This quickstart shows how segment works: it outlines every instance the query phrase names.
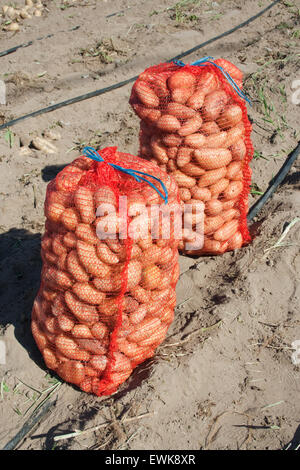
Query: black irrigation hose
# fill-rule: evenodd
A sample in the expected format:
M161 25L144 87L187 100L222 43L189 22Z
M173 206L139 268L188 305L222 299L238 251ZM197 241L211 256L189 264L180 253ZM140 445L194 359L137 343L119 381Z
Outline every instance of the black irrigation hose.
M65 106L79 102L108 92L122 87L127 84L136 80L138 76L136 76L110 86L73 98L64 101L36 111L20 117L3 124L0 127L0 131L8 127L10 127L23 120L33 117L56 110ZM267 7L262 10L261 11L244 22L227 31L196 46L191 49L180 54L173 58L168 60L168 62L182 58L189 54L196 51L217 40L227 36L231 34L241 28L249 24L255 20L273 7L280 2L280 0L276 0Z
M105 93L121 87L135 80L139 77L137 76L131 78L126 80L99 90L96 90L80 96L66 100L64 101L36 111L26 115L22 116L0 126L0 131L8 127L10 127L23 120L56 110L65 106L79 102Z
M5 56L14 52L20 48L24 48L29 46L33 44L35 41L39 41L45 39L50 38L59 33L69 32L77 30L81 27L80 26L76 26L68 30L58 31L54 33L43 36L30 41L29 42L18 45L4 51L0 52L0 57L1 57Z
M69 105L106 93L124 86L136 80L138 75L110 86L73 98L64 101L36 111L26 115L22 116L0 126L0 131L30 117L34 117L63 107ZM253 205L249 212L247 219L250 221L255 217L283 180L289 171L292 165L298 156L300 151L300 142L295 150L290 154L272 182L269 187L259 200ZM277 0L252 17L231 29L200 44L168 60L168 62L182 58L216 41L217 40L227 36L249 24L265 13L281 1ZM26 47L26 45L20 45L22 46L16 46L15 50L20 47ZM69 31L78 29L78 26ZM0 53L0 57L5 54L4 53ZM32 42L26 44L30 45ZM50 37L53 35L45 36ZM42 37L37 40L43 39Z
M208 45L217 40L227 36L240 29L245 26L246 26L258 18L272 8L282 0L275 0L275 1L252 17L242 23L223 33L215 37L210 39L199 45L194 47L179 55L171 59L170 60L170 61L177 60L186 56Z
M251 207L247 217L248 222L252 221L267 201L273 194L284 179L300 153L300 141L297 146L289 155L277 174L272 180L268 188L258 201ZM55 109L102 94L121 87L137 79L136 76L129 79L111 86L71 99L65 101L14 120L7 124L0 126L0 130L28 117L36 116L45 112L49 112ZM5 445L3 450L13 450L24 438L41 420L44 416L56 402L56 401L46 403L42 408L39 413L34 412L23 426L16 436ZM253 21L267 11L277 4L281 0L276 0L266 8L246 21L228 31L169 60L169 62L184 57L209 44L216 40L228 35ZM26 47L24 45L16 47Z
M56 404L56 399L53 401L48 401L38 410L33 412L32 414L24 424L18 433L4 446L2 450L14 450L20 443L28 434L28 433L33 431L34 429L49 412L52 407Z
M276 176L272 179L270 184L268 188L265 192L259 199L251 208L248 214L247 219L250 223L257 214L262 208L269 198L270 198L277 188L282 182L288 173L291 167L299 155L300 153L300 141L296 148L289 154L284 163L278 172Z
M110 18L120 14L125 13L125 10L122 10L106 15L105 18ZM133 7L127 7L126 11L127 10L128 10L132 8Z
M2 57L10 54L16 51L21 48L29 47L30 46L36 41L38 41L50 38L54 36L59 33L70 32L77 30L81 27L80 26L76 26L68 30L57 31L57 32L49 34L48 35L37 38L26 43L21 44L8 49L4 51L0 52L0 57ZM116 12L105 16L105 18L109 18L125 12L125 10L121 10L121 11Z
M273 179L269 187L259 200L252 206L247 218L248 222L252 221L253 219L282 182L288 173L292 165L300 154L300 141L297 146L289 155L277 174ZM20 442L35 428L48 413L51 408L56 404L56 400L50 402L46 402L39 412L34 412L25 423L19 432L4 446L2 450L14 450Z

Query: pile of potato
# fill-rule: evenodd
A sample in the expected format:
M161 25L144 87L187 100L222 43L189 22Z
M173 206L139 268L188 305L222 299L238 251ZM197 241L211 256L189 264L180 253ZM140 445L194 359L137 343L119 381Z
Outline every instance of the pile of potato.
M41 251L43 262L41 286L33 307L32 316L32 333L48 368L53 370L63 379L78 386L84 391L102 395L111 394L126 380L137 365L154 354L155 349L162 342L173 319L176 301L175 288L179 276L178 255L178 242L172 234L168 239L151 239L149 219L144 216L144 222L147 226L147 235L136 239L120 236L121 230L119 218L119 196L127 196L127 224L138 220L140 204L144 204L149 214L152 205L164 203L157 192L146 183L135 181L133 177L114 170L105 163L99 163L85 157L80 157L62 170L48 186L45 207L46 222ZM168 191L169 203L179 201L177 185L174 180L154 164L129 155L116 152L115 148L108 148L101 151L103 159L125 167L153 174L162 180ZM97 227L100 221L110 234L115 222L116 238L99 239ZM106 211L98 215L97 208L103 204L109 204Z
M19 8L15 7L11 5L2 5L2 12L1 16L3 17L4 29L7 31L16 32L20 30L20 22L25 19L29 19L33 16L37 17L41 17L44 7L40 0L25 0L25 5Z
M185 251L185 242L189 240L185 235L179 246L180 250L189 254L221 254L228 250L237 249L250 240L246 220L251 173L249 162L252 157L253 149L250 138L251 129L245 104L215 65L201 66L180 66L173 64L162 64L145 70L139 77L133 87L130 100L131 105L141 120L140 131L140 145L139 156L155 162L174 177L179 187L180 198L183 204L191 204L193 208L201 201L204 205L204 243L202 249L197 251ZM231 63L223 59L217 59L216 63L229 73L239 87L242 88L242 72Z

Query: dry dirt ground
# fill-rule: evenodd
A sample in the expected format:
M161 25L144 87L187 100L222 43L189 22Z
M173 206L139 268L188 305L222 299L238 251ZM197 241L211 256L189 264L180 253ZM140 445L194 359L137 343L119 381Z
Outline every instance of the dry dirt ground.
M294 167L277 192L260 213L252 227L256 237L249 247L223 256L194 259L180 257L181 271L175 320L166 341L158 350L155 359L140 367L116 395L109 398L96 398L59 381L45 368L30 333L31 306L39 285L40 269L40 238L44 225L43 207L46 185L61 167L76 157L85 143L104 146L115 144L123 151L137 153L138 120L128 105L131 84L115 91L23 122L0 134L1 294L0 340L6 347L6 364L0 364L0 447L4 446L18 431L34 410L43 402L57 400L37 428L20 443L20 449L266 449L296 448L300 442L300 368L292 363L293 341L300 340L299 302L299 242L299 192L299 161ZM31 46L1 58L0 78L6 82L8 104L0 106L0 123L54 103L109 85L140 73L147 66L164 61L238 24L268 5L269 1L225 1L117 0L113 2L102 0L42 0L45 7L41 16L22 20L18 33L4 31L5 19L0 19L0 50L54 33L51 38L35 41ZM300 1L289 0L282 2L248 26L187 57L186 62L207 55L227 58L237 64L246 74L245 88L253 102L248 111L252 120L254 146L252 204L281 166L285 157L299 142L300 107L296 103L293 81L299 80ZM48 129L61 133L61 139L54 142L58 150L54 155L35 149L28 155L19 150ZM87 430L106 422L103 426L73 438L55 441L55 436L78 430ZM295 221L280 246L274 246L291 221ZM19 6L24 0L13 0ZM67 31L78 25L80 29Z

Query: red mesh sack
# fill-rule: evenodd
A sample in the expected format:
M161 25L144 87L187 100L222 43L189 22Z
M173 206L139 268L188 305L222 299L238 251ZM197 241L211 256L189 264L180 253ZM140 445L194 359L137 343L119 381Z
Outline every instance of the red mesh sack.
M156 165L131 155L118 152L115 146L101 150L101 155L89 147L90 159L83 155L63 169L48 185L45 203L46 224L41 246L41 252L43 263L40 288L32 309L32 333L48 368L56 372L62 379L98 396L111 394L126 380L137 365L154 355L155 349L162 342L173 319L176 301L175 288L179 276L178 257L178 244L171 226L169 237L164 238L158 223L158 238L151 237L147 215L154 205L162 204L160 179L168 193L168 206L174 202L179 203L178 190L175 181ZM156 176L154 186L147 183L151 174Z
M191 65L186 65L178 61L162 64L148 68L139 76L132 89L130 104L141 119L139 156L155 162L173 176L178 184L182 204L190 204L193 211L200 200L204 205L204 242L201 249L190 251L186 249L186 242L191 233L185 233L179 247L182 252L195 255L204 254L221 254L228 250L239 248L250 241L250 237L247 226L248 199L251 179L251 171L249 164L253 154L253 147L250 139L251 125L247 117L246 96L241 92L243 73L235 66L226 60L220 59L214 61L204 58Z

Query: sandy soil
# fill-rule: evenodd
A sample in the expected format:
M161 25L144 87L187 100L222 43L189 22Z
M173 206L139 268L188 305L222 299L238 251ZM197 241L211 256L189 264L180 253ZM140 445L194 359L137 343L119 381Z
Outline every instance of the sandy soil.
M43 205L47 182L87 144L106 146L115 143L122 151L137 152L138 120L128 105L131 85L109 93L23 122L0 134L1 229L0 234L1 271L0 275L1 291L0 339L6 345L6 364L0 364L0 446L4 446L17 432L43 399L57 399L51 411L19 447L24 449L280 449L292 442L294 447L300 443L300 369L292 361L292 342L300 339L299 302L299 221L291 228L280 247L273 247L286 227L299 213L299 161L294 167L271 201L264 207L251 229L257 238L245 249L219 257L193 259L182 257L176 316L166 342L158 350L155 359L141 366L117 394L107 399L87 395L66 384L60 384L45 368L30 333L30 316L32 303L38 289L41 265L39 252L44 220ZM125 79L141 72L146 66L164 61L243 21L267 5L268 1L178 1L165 0L141 1L46 1L42 16L23 20L18 34L0 30L0 50L52 33L53 37L34 42L31 46L1 58L0 78L7 83L7 105L0 105L0 122ZM245 89L254 103L248 110L254 126L253 139L256 151L253 163L253 191L260 192L265 190L287 154L299 141L300 107L292 102L294 80L299 80L299 2L286 0L247 27L189 56L186 62L207 55L229 58L246 73ZM54 142L58 152L52 155L34 149L26 156L20 149L48 129L61 133L61 138ZM109 425L75 438L54 442L54 436L78 429L88 429L107 421ZM149 412L142 419L125 420ZM249 197L252 204L258 196L254 194ZM67 31L79 24L79 30Z

